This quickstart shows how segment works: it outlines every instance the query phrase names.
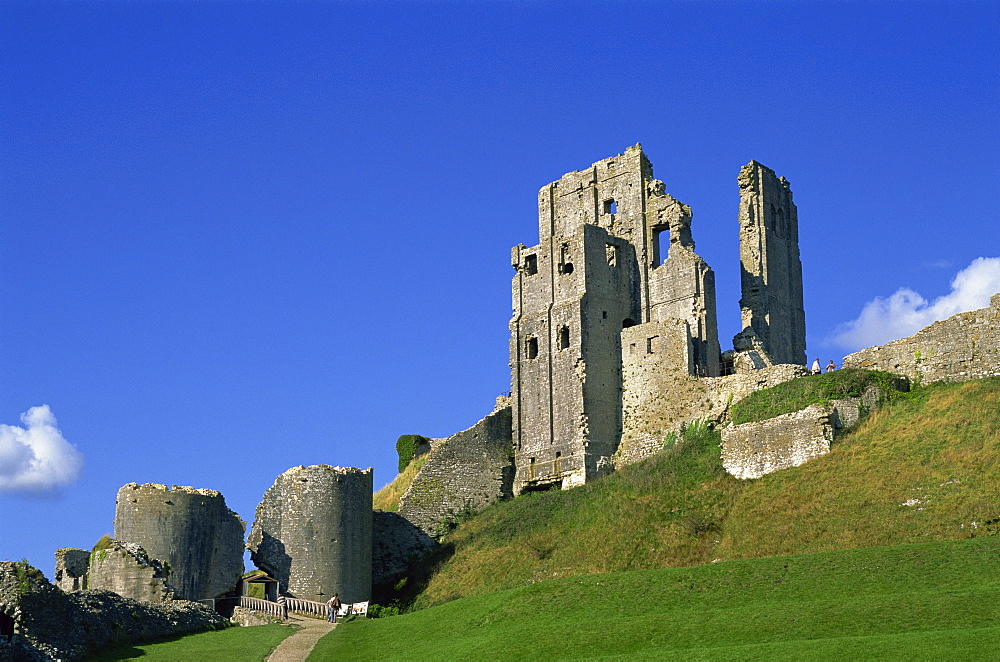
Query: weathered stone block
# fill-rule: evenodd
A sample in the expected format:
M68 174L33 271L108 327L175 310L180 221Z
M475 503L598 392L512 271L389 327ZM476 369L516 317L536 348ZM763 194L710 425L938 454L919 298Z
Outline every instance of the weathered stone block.
M66 592L73 592L88 588L87 581L87 576L90 560L90 552L84 549L60 548L55 552L56 562L54 584Z
M112 540L107 548L94 552L91 556L88 588L111 591L123 597L150 602L171 602L175 595L174 588L168 583L169 571L160 561L150 558L142 547L134 543Z
M816 404L796 412L761 421L732 426L722 430L722 463L726 470L735 477L743 479L758 478L772 472L801 465L811 459L824 455L829 452L834 433L834 427L830 420L830 408Z

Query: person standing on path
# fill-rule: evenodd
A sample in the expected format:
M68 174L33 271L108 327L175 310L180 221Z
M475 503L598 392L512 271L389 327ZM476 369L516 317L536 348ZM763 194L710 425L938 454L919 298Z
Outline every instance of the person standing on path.
M337 612L338 612L341 606L341 602L339 598L339 594L334 593L328 601L327 603L328 619L326 619L332 623L336 623Z
M816 376L822 372L819 360L820 359L816 358L813 363L811 369L811 373Z

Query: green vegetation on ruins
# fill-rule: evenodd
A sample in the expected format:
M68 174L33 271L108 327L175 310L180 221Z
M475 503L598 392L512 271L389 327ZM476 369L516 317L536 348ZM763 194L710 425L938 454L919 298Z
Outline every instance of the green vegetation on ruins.
M429 439L425 437L418 435L409 434L400 436L396 443L396 448L398 456L398 471L402 472L410 463L414 459L417 449L422 445L429 443Z
M1000 624L1000 536L974 540L937 542L717 563L700 566L565 578L467 598L399 617L352 622L321 639L307 660L314 662L337 659L561 659L599 658L716 659L825 659L846 658L911 659L917 650L921 659L993 659Z
M373 497L373 509L395 512L398 511L400 498L409 487L419 471L427 461L429 455L425 454L411 461L397 476L393 481L375 493Z
M834 399L859 397L870 387L874 386L882 391L884 399L891 399L898 396L901 390L907 390L905 378L887 372L857 369L845 369L796 379L768 388L757 391L733 405L731 410L732 422L736 424L765 420L780 415L798 411L812 404L827 404Z
M447 535L439 552L402 586L394 598L414 611L460 598L551 579L621 571L701 565L716 561L993 535L1000 531L1000 509L994 497L1000 490L1000 377L962 383L930 385L888 402L854 431L838 438L829 454L798 467L745 482L726 474L720 463L717 431L689 435L655 457L573 490L529 493L511 501L494 504Z

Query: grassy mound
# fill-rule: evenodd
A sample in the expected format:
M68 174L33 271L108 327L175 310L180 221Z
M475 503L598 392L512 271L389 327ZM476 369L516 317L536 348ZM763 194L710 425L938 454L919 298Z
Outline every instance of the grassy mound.
M139 658L146 662L177 662L181 660L211 660L215 662L259 662L265 660L282 640L294 633L294 629L286 625L265 625L252 627L232 627L222 630L193 634L149 644L128 646L104 652L87 658L87 662L106 662Z
M399 500L409 487L419 471L427 461L429 454L424 454L411 461L397 476L393 481L378 491L373 496L373 509L396 512L399 507Z
M574 490L528 494L493 506L461 525L446 538L437 558L426 564L426 576L411 578L395 598L421 609L459 598L550 579L629 570L690 566L728 560L925 541L966 539L1000 530L1000 509L994 496L1000 492L1000 377L972 382L931 385L889 402L854 432L839 439L829 454L798 467L750 481L740 481L723 472L716 433L690 436L655 457Z
M931 540L960 539L1000 530L1000 506L994 497L1000 492L1000 377L955 384L936 384L921 389L878 410L853 433L837 440L830 454L791 470L777 472L749 482L735 495L717 553L724 558L746 558Z
M308 659L314 661L360 657L371 659L553 659L641 657L663 659L835 659L840 657L891 658L991 659L1000 626L1000 536L967 541L931 543L718 563L697 567L608 574L550 581L460 600L404 616L349 623L321 640Z
M734 404L732 408L733 424L739 424L763 420L802 409L812 404L826 404L834 399L861 396L868 387L877 386L890 398L901 390L906 390L906 379L886 372L856 369L845 369L837 371L795 379L754 393Z

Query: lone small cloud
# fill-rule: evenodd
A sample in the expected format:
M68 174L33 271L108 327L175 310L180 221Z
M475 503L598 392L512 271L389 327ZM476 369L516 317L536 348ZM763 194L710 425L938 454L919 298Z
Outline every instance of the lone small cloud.
M75 483L83 466L83 455L63 437L56 420L48 404L29 408L20 418L23 426L0 424L0 493L18 493L39 496L55 493L59 488Z

